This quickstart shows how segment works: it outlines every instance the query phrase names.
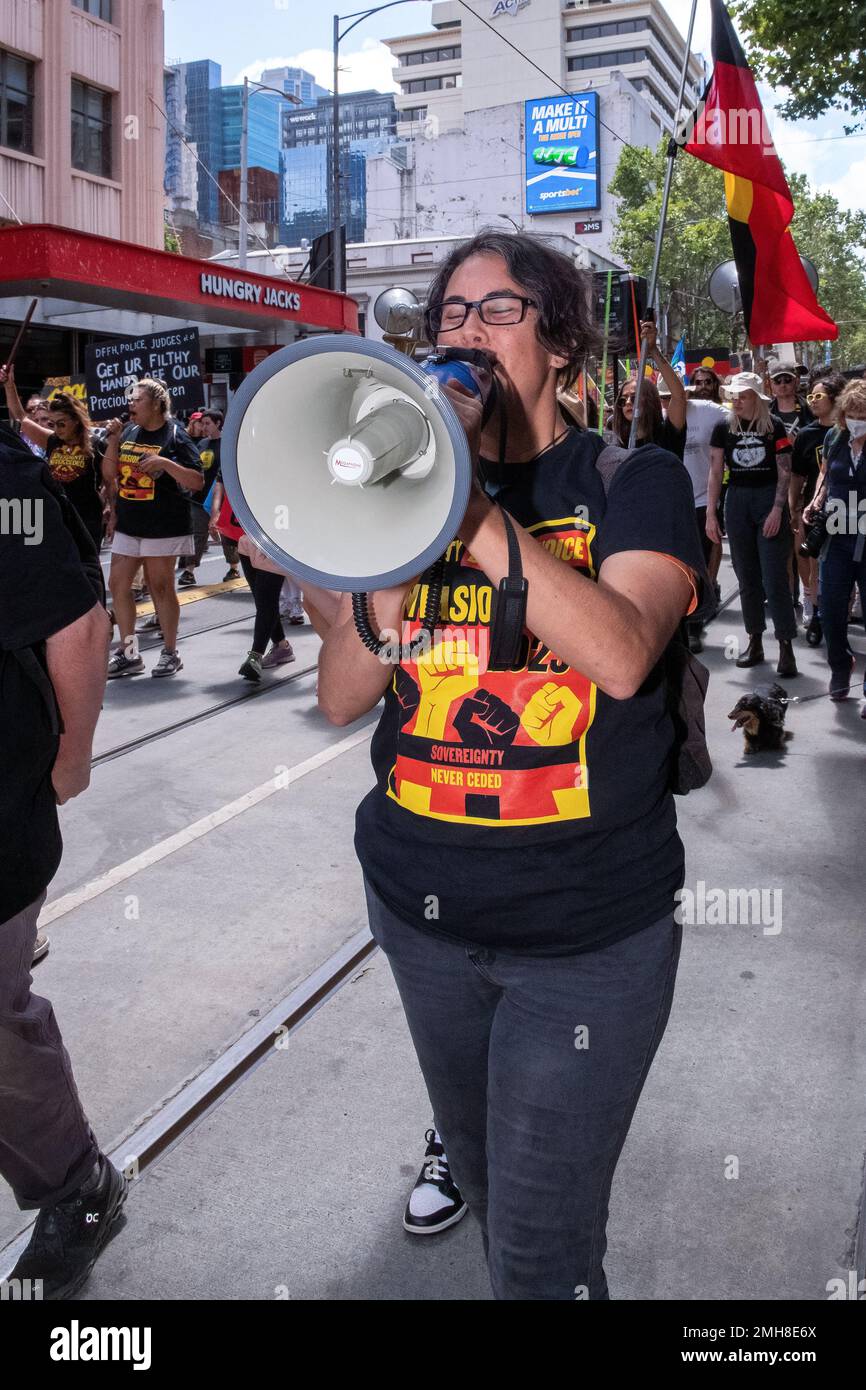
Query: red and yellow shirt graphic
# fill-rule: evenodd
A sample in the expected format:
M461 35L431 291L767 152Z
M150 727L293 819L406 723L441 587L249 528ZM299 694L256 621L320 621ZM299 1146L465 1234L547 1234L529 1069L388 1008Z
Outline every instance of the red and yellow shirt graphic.
M149 502L153 501L155 493L155 479L144 473L139 472L136 466L138 460L146 455L160 452L151 445L137 444L130 440L123 440L120 445L118 475L118 496L124 500Z
M490 583L458 540L448 550L439 624L429 651L397 668L391 688L400 709L397 754L388 782L388 795L408 811L437 820L463 824L510 827L565 822L591 816L586 738L596 712L596 686L586 677L564 663L539 640L525 632L521 658L514 669L489 669L489 633L494 596ZM594 578L594 525L574 516L541 522L528 528L553 555ZM427 592L419 585L408 595L404 615L404 642L418 633Z

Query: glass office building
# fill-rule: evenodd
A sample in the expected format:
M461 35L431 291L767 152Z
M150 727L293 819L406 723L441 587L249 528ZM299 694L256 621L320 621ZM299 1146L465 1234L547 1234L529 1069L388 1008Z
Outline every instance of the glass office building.
M276 87L299 100L305 108L314 107L320 98L326 98L329 94L327 89L316 83L313 74L301 68L284 66L263 71L260 81L267 86Z
M213 99L220 86L221 78L221 66L208 59L177 65L184 89L178 95L178 102L185 108L188 137L195 145L199 160L197 185L198 189L197 212L200 221L213 223L217 222L219 191L216 180L220 165L221 143L220 131L214 120Z
M329 207L330 152L333 126L333 106L331 98L320 98L312 109L284 108L282 119L283 150L282 173L284 216L280 231L281 240L290 245L298 245L303 237L312 239L329 229ZM384 153L395 144L397 112L393 94L369 90L340 97L341 170L341 201L348 242L364 241L366 221L366 160L368 155Z
M328 230L330 225L329 206L329 187L331 172L329 148L326 144L309 144L282 152L282 180L283 218L280 229L280 240L288 245L299 245L303 238L313 239ZM366 216L366 163L368 156L384 154L389 151L395 156L406 149L389 137L351 141L341 157L341 186L342 218L345 223L348 242L361 242L365 239Z
M251 87L248 103L248 168L260 168L278 174L280 167L280 120L283 104L277 95ZM216 95L220 141L219 169L239 169L241 162L241 135L243 88L239 85L221 87Z

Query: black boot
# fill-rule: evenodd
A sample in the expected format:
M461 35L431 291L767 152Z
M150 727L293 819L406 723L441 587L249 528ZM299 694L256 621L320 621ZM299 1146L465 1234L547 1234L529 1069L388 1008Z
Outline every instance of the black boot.
M779 639L779 659L776 670L779 676L791 678L799 675L793 648L792 641L784 639Z
M750 636L749 643L746 652L735 663L738 668L748 668L764 662L765 659L761 635Z

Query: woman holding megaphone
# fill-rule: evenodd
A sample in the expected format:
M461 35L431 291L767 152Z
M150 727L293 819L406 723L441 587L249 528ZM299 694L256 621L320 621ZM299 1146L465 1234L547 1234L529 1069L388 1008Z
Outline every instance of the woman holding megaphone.
M659 661L680 621L696 606L703 566L689 478L679 459L651 444L624 461L608 489L596 463L605 444L561 413L556 390L573 385L595 340L583 278L571 261L529 236L486 231L450 253L429 291L428 336L436 345L481 350L491 360L505 405L504 423L465 385L444 388L467 433L478 474L459 533L445 558L441 605L431 644L410 648L426 599L417 581L373 594L369 601L377 628L403 630L399 666L389 665L363 645L346 595L320 657L319 704L332 723L346 725L386 700L371 750L378 783L357 811L356 846L365 875L371 930L391 963L454 1180L481 1224L494 1294L500 1299L608 1298L603 1264L608 1197L615 1166L671 1006L681 933L673 913L685 866L668 779L674 738ZM504 670L490 660L490 637L500 582L511 572L503 511L512 519L528 590L521 653ZM505 456L500 458L501 423L507 424Z

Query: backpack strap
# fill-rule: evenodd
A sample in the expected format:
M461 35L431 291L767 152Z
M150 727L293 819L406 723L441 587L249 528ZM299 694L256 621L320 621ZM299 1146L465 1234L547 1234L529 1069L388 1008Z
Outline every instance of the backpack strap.
M617 472L636 452L617 445L607 444L598 456L595 462L595 466L601 477L606 497L609 493L612 483Z

